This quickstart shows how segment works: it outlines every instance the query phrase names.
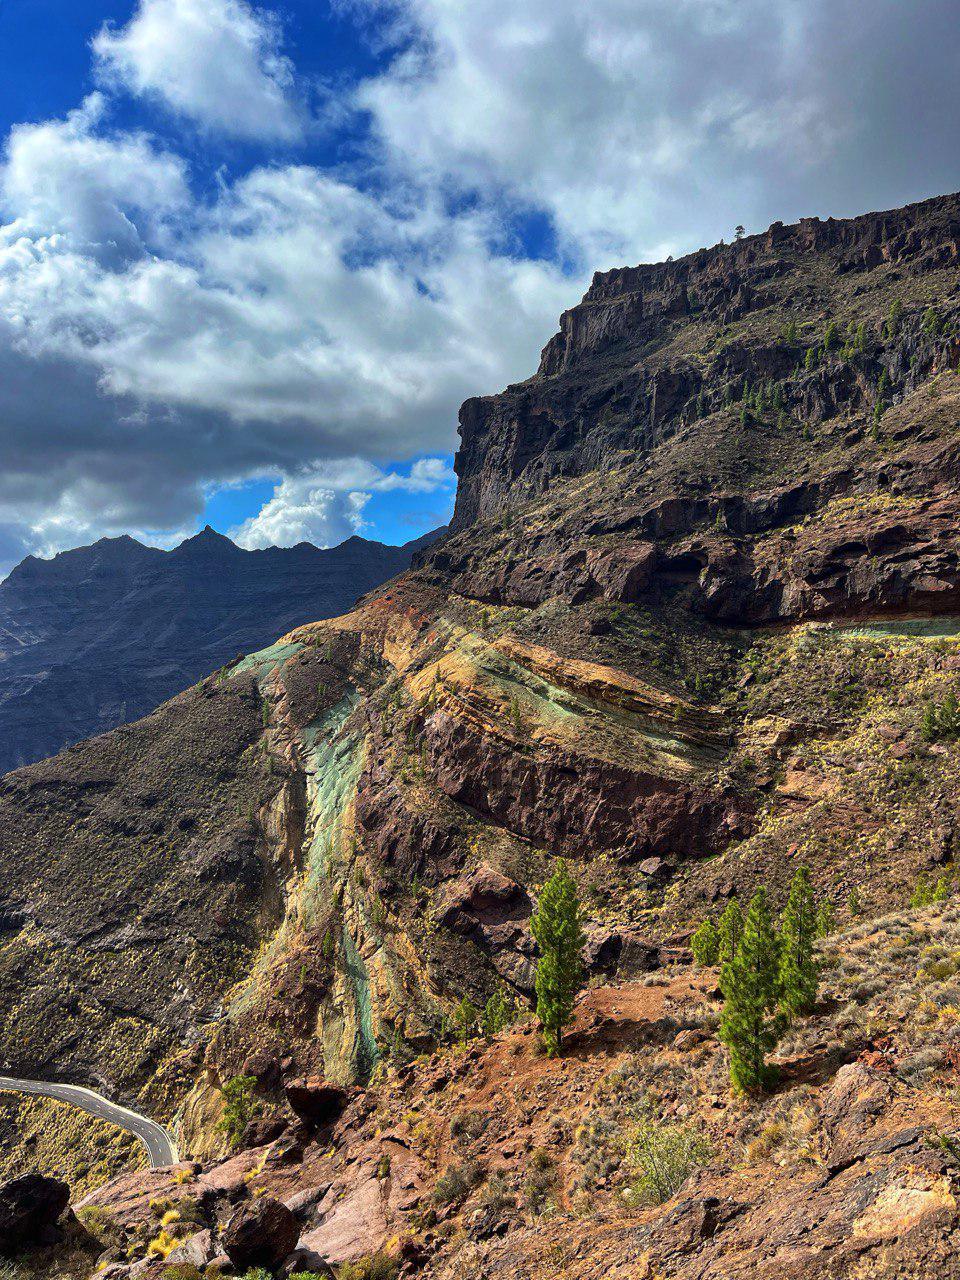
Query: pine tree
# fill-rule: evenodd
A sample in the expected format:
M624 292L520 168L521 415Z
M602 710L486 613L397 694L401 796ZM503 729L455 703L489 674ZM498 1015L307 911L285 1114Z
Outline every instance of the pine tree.
M718 929L719 939L718 957L721 963L725 963L733 958L738 947L744 924L742 912L736 899L731 899L721 916Z
M834 918L833 907L829 899L824 898L820 903L817 910L816 921L816 930L818 938L826 937L832 931Z
M468 996L464 996L458 1004L455 1017L455 1021L457 1033L457 1038L461 1044L466 1044L473 1034L475 1030L477 1019L477 1011Z
M503 991L498 989L495 993L488 998L480 1018L481 1032L486 1039L491 1039L510 1023L510 1008Z
M778 945L771 923L765 892L761 886L751 900L739 943L732 957L723 964L720 987L725 998L719 1034L729 1051L731 1082L737 1090L745 1092L762 1088L767 1081L766 1055L776 1044L778 1037L777 1001L778 997Z
M564 863L558 859L553 874L544 886L532 923L532 933L541 953L537 962L535 985L537 1000L536 1009L548 1055L553 1056L560 1051L563 1029L572 1014L575 998L582 981L581 949L583 944L580 905L575 884Z
M691 937L691 947L695 960L698 964L708 966L716 964L719 957L720 935L712 919L708 917L701 924Z
M816 1000L819 975L819 964L814 954L813 946L817 935L817 913L808 869L802 866L797 871L792 882L787 904L781 919L779 957L780 1012L787 1023L798 1015L809 1012Z
M233 1146L239 1145L245 1129L259 1110L259 1105L254 1096L254 1090L258 1081L252 1076L238 1075L227 1081L222 1088L224 1103L222 1115L217 1125L218 1129L226 1134Z

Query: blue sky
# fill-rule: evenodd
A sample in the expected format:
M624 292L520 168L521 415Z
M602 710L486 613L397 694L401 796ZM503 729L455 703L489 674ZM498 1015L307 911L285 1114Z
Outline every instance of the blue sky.
M209 521L247 546L338 541L354 532L401 542L448 517L453 502L457 409L464 399L530 376L562 310L576 302L594 270L681 253L774 221L891 207L960 186L954 122L960 105L960 56L954 0L874 0L538 0L4 0L0 3L0 574L29 551L40 555L123 532L169 546Z

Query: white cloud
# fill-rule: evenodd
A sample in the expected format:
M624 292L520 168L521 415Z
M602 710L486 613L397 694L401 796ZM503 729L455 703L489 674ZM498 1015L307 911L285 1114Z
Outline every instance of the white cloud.
M239 0L142 0L130 23L118 30L105 25L91 43L104 82L162 102L168 109L205 129L231 136L267 141L293 142L301 136L304 116L297 100L293 64L280 52L281 32L277 15Z
M825 212L856 212L861 201L871 206L884 188L899 198L897 183L910 168L910 128L876 98L875 86L890 79L891 103L897 99L893 71L902 66L930 107L940 98L955 101L951 57L938 46L949 30L949 3L932 0L921 22L896 0L878 0L867 15L858 0L578 0L527 0L520 6L484 0L343 0L380 21L392 21L399 56L359 88L358 101L370 113L387 160L400 172L432 175L434 182L508 194L549 212L568 252L594 269L660 256L665 243L674 253L714 242L740 220L759 229L775 219L819 210L827 193L833 203ZM893 167L868 165L864 138L876 135L878 109L891 138L906 148Z
M7 241L24 236L38 236L53 250L50 237L67 236L74 247L108 260L140 255L146 246L161 238L170 218L188 208L189 197L183 160L155 145L145 134L133 132L112 134L104 127L105 103L101 94L93 94L63 120L14 127L9 137L0 190L4 205L14 216L13 226L5 229Z
M576 301L591 270L710 244L741 221L750 229L813 212L842 214L930 195L954 181L956 153L955 3L929 0L920 23L913 7L887 0L612 0L472 0L338 0L394 30L379 72L337 97L353 167L290 164L286 144L305 139L301 93L264 0L142 0L127 25L102 31L94 43L102 89L65 118L13 129L0 176L0 550L134 529L188 529L202 511L205 489L257 477L287 477L243 536L288 541L299 534L331 541L370 518L364 497L395 482L382 473L335 481L323 461L348 457L408 459L452 448L459 402L529 375L560 311ZM214 175L191 134L183 149L111 123L111 92L122 87L205 130L280 146L256 169ZM530 256L515 227L529 213L558 236L564 264ZM406 487L434 482L428 458L402 479Z
M58 352L95 367L103 388L113 395L226 415L238 422L294 427L314 440L309 456L359 447L372 453L409 455L451 445L457 405L466 395L527 373L572 288L556 268L491 253L485 222L476 215L445 221L438 212L394 213L355 189L303 166L255 171L225 193L212 209L193 209L183 241L165 256L147 254L119 269L107 268L79 249L71 236L23 235L23 217L0 233L0 315L23 326L23 346L37 353Z
M334 546L350 535L364 532L370 527L364 518L364 511L373 493L400 490L418 493L429 493L451 488L457 478L447 462L440 458L417 459L407 475L395 471L385 472L359 457L322 463L300 474L283 478L277 485L271 498L258 513L231 531L231 536L242 546L249 549L294 545L304 540L320 546Z

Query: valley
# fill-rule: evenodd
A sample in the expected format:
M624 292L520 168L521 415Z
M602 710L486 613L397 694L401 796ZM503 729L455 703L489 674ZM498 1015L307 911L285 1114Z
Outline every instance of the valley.
M18 1261L22 1275L193 1280L230 1272L385 1277L847 1278L952 1275L960 1239L958 830L960 624L960 196L842 221L809 219L678 259L598 274L527 380L462 407L456 512L449 532L341 615L300 624L200 680L147 717L0 778L0 1043L9 1074L81 1084L169 1129L181 1160L81 1187L66 1240ZM763 889L778 920L802 866L821 906L816 1002L777 1034L770 1087L744 1096L730 1089L721 967L695 961L690 940L700 924ZM536 911L558 858L573 878L582 912L584 979L562 1053L544 1054L536 1022ZM684 1151L684 1177L652 1196L643 1154L663 1140ZM274 1242L277 1258L246 1266L231 1223ZM58 1175L57 1153L46 1149L41 1174Z

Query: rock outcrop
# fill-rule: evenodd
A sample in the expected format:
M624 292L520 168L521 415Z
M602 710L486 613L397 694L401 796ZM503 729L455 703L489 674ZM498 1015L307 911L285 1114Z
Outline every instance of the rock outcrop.
M0 1254L10 1255L26 1247L49 1243L55 1238L58 1223L69 1205L70 1189L67 1184L57 1179L34 1174L15 1179L0 1186Z
M0 790L0 1039L19 1062L97 1078L179 1128L181 1150L200 1160L191 1194L213 1239L270 1200L287 1204L306 1257L442 1276L835 1276L947 1275L957 1242L956 989L960 742L949 713L959 677L960 198L840 223L811 220L664 264L607 273L565 318L533 379L463 408L457 516L451 533L344 617L302 625L133 726L6 777ZM823 1000L782 1047L777 1095L731 1098L718 1031L717 975L690 965L689 936L702 918L764 885L776 911L801 863L834 911ZM584 962L591 978L559 1062L538 1054L530 1009L536 952L529 921L556 856L570 865L586 912ZM660 1209L641 1202L626 1152L640 1114L703 1135L711 1153ZM172 1188L157 1170L98 1192L146 1255L153 1202ZM253 1080L251 1105L229 1154L220 1127L226 1083L239 1074ZM942 878L947 903L902 915L922 877Z
M299 1237L299 1228L292 1212L282 1203L268 1196L237 1208L224 1230L222 1240L224 1250L233 1265L241 1272L254 1267L262 1267L272 1270L277 1267L293 1252Z
M134 720L241 653L260 648L294 625L343 612L362 594L407 568L413 555L436 534L396 548L354 536L336 548L320 549L304 542L294 548L245 551L208 528L169 553L145 546L126 536L63 553L48 561L27 557L0 585L0 773L46 757L81 739Z

